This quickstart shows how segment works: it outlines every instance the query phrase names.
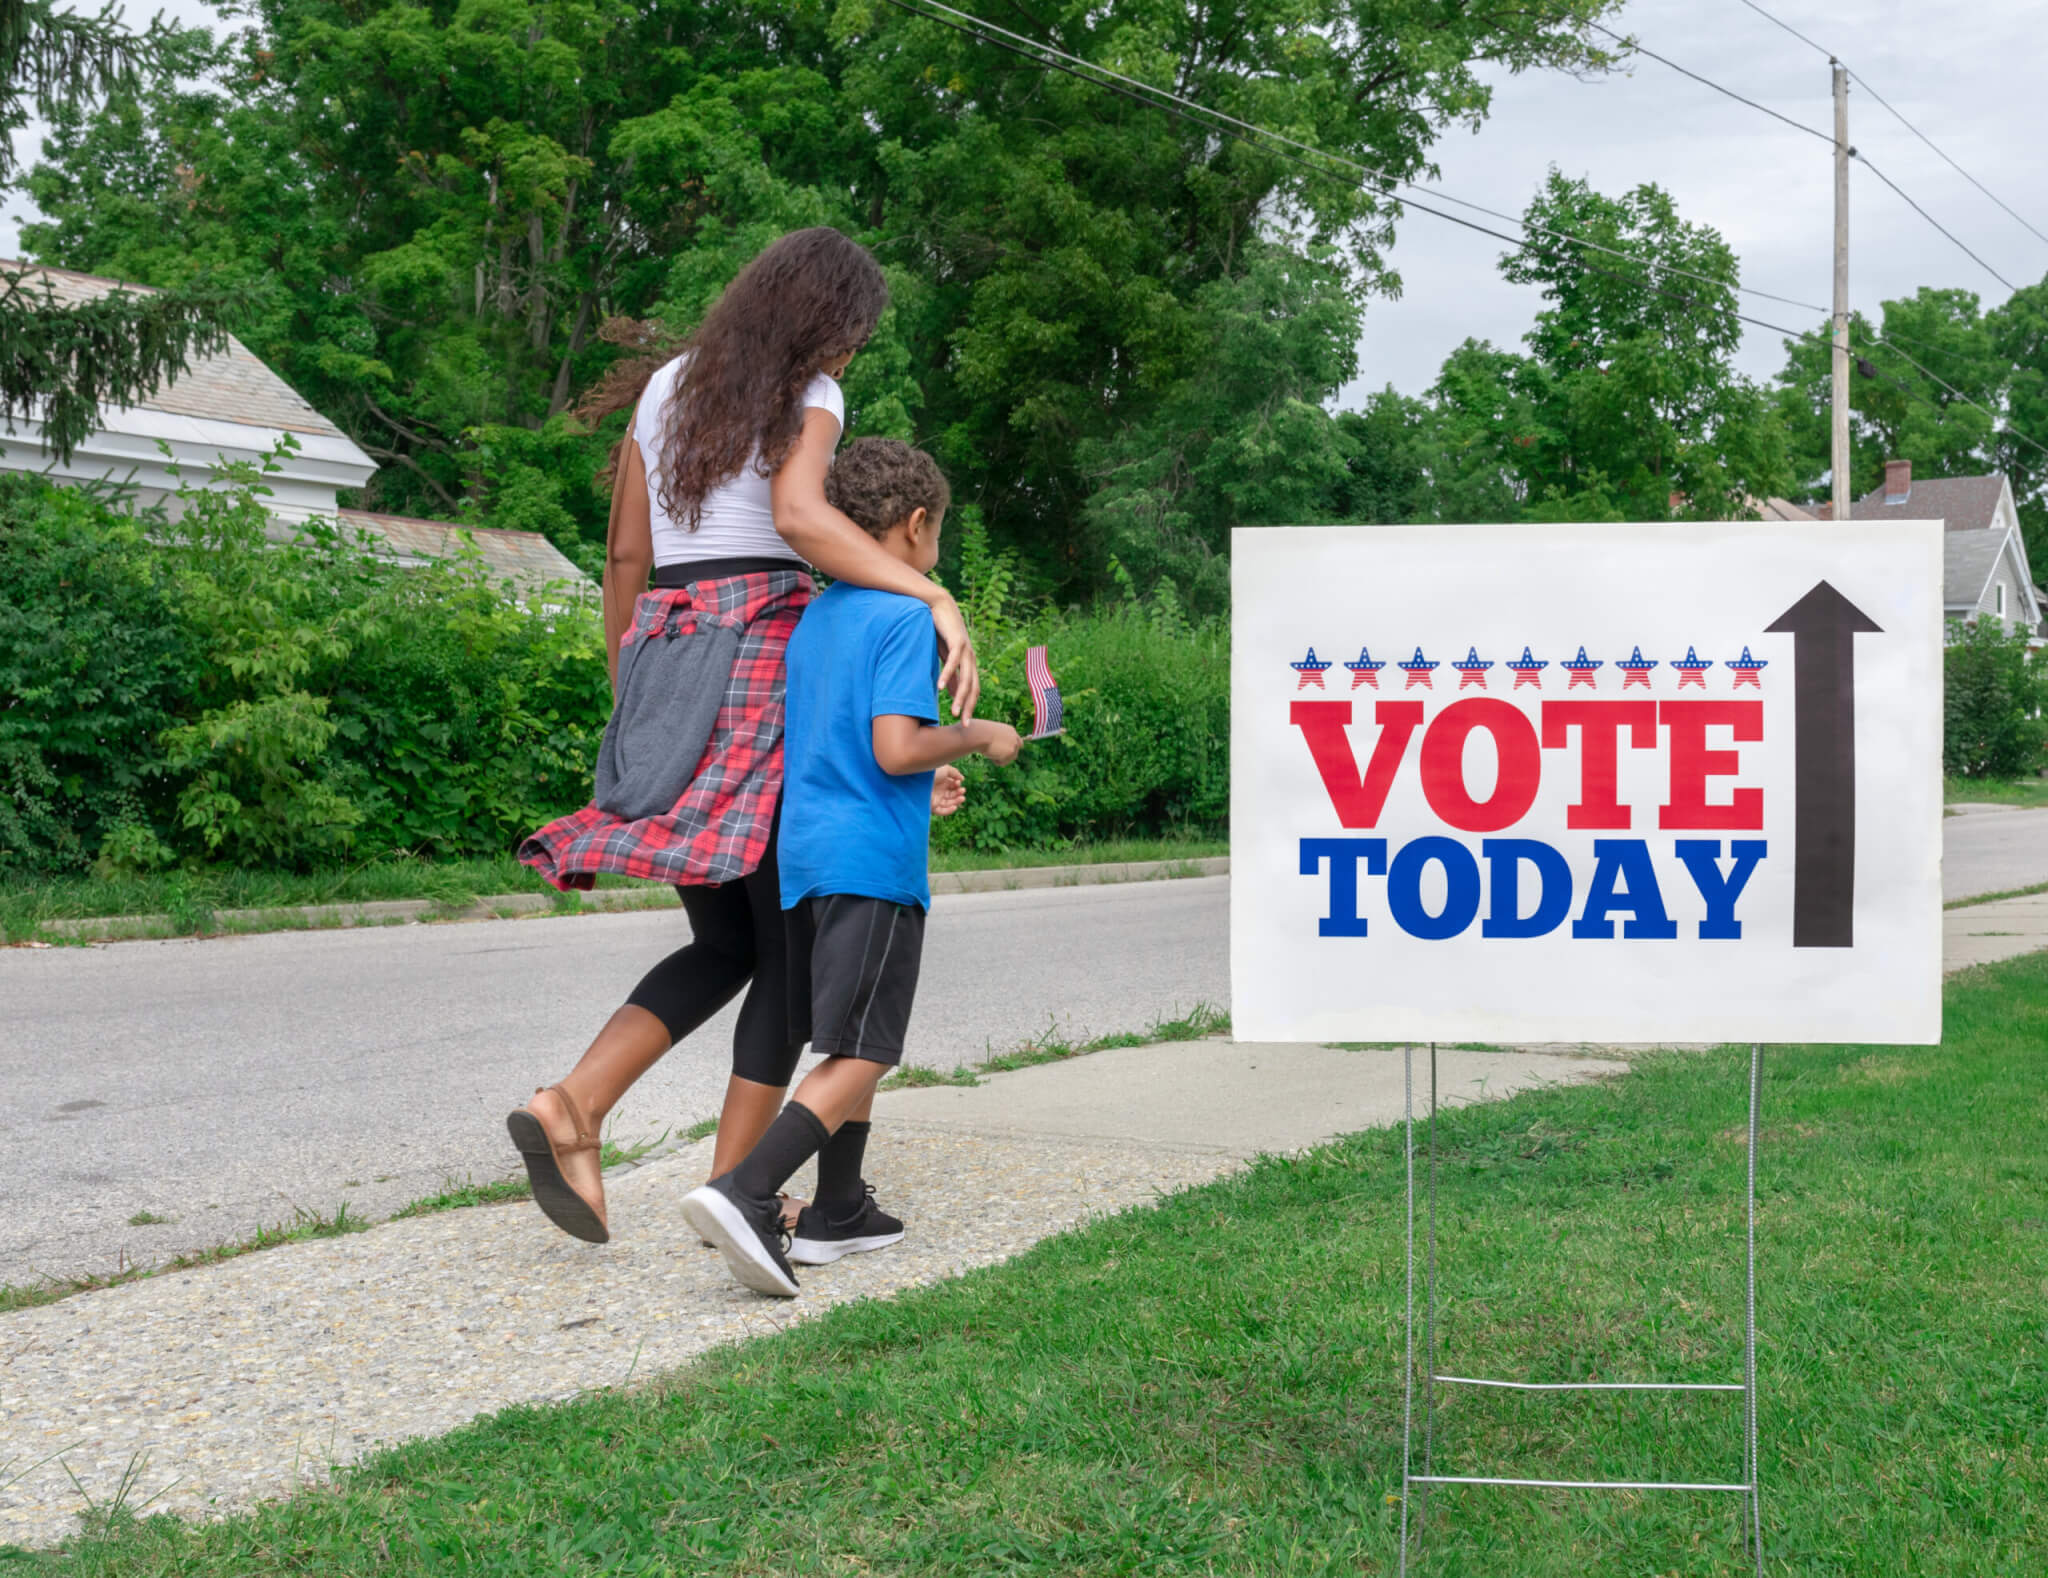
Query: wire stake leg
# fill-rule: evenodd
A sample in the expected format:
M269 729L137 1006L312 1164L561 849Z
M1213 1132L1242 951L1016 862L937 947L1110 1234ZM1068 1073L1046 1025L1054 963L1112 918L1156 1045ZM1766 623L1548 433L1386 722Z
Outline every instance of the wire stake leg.
M1424 1476L1434 1475L1433 1452L1434 1397L1438 1369L1436 1339L1437 1289L1437 1110L1438 1106L1437 1045L1432 1041L1429 1048L1429 1097L1428 1122L1426 1314L1426 1362L1424 1396ZM1425 1484L1418 1510L1418 1524L1427 1520L1431 1488Z
M1413 1073L1412 1045L1404 1047L1405 1170L1406 1176L1404 1399L1403 1424L1403 1473L1398 1574L1405 1578L1408 1566L1409 1534L1409 1502L1412 1489L1411 1458L1414 1381L1414 1229L1415 1223Z
M1760 1126L1761 1078L1761 1043L1753 1043L1750 1073L1746 1191L1746 1287L1744 1368L1746 1459L1744 1478L1748 1486L1749 1530L1756 1575L1763 1577L1763 1552L1761 1528L1756 1353L1756 1184Z

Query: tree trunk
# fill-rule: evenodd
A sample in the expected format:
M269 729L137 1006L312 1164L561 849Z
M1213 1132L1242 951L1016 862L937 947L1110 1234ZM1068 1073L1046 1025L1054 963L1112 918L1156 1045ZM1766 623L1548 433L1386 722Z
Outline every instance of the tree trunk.
M550 397L548 416L552 417L565 409L569 401L574 358L581 349L596 300L596 291L587 290L582 293L566 350L559 364Z

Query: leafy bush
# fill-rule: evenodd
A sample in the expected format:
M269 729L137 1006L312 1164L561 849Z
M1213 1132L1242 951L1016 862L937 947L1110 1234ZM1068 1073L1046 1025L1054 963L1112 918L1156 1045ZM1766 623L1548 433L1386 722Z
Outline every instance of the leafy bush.
M158 852L148 806L162 795L165 766L155 740L181 699L193 657L174 613L169 573L137 522L110 509L105 499L81 489L57 489L22 475L0 476L0 698L0 872L21 864L77 866L110 841L144 864Z
M90 494L16 477L0 488L0 688L0 869L72 869L94 861L143 870L182 858L287 867L400 852L442 857L504 851L525 831L582 802L610 701L597 618L579 606L537 615L493 583L478 556L408 569L376 557L368 540L316 522L287 543L273 542L258 471L230 469L227 487L183 491L175 523Z
M1144 599L1118 566L1121 600L1093 613L1017 606L1011 555L992 552L978 517L964 509L961 524L961 601L983 664L981 715L1003 719L1028 732L1033 711L1023 669L1027 647L1044 643L1066 705L1064 735L1026 745L1017 764L1001 769L976 756L962 763L970 791L961 813L934 825L934 846L941 849L1046 847L1079 840L1217 831L1226 823L1228 804L1228 639L1222 619L1189 619L1167 583Z
M2048 730L2041 713L2048 704L2048 662L2029 654L2024 631L2007 634L1999 620L1982 618L1950 624L1951 640L1945 652L1944 767L1948 775L1960 777L2005 777L2042 768Z
M362 814L341 788L342 764L332 747L340 726L329 714L332 677L353 654L353 616L376 593L381 567L362 549L351 550L330 530L275 546L269 541L264 489L254 468L230 467L227 489L185 489L179 521L164 533L164 554L176 587L175 610L194 658L184 716L161 736L165 765L177 784L170 837L192 851L247 862L292 864L347 851Z
M153 870L185 861L292 869L401 854L443 858L502 853L533 828L584 803L610 700L600 623L588 606L537 614L492 583L479 557L406 569L378 557L367 540L318 523L276 542L258 470L230 470L227 486L184 491L175 517L22 477L0 486L0 871ZM984 666L983 714L1030 726L1025 649L1044 642L1068 700L1065 735L1031 745L1010 769L970 759L968 806L934 830L940 848L1007 850L1117 837L1217 831L1227 817L1228 648L1222 621L1189 619L1168 587L1142 599L1120 571L1121 599L1096 613L1021 602L1011 555L995 553L972 510L961 510L960 583Z

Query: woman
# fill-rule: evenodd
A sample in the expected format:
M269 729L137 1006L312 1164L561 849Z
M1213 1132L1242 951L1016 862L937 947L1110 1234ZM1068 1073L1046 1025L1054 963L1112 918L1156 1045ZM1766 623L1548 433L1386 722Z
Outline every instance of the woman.
M655 966L615 1012L571 1072L507 1118L541 1210L568 1234L597 1243L609 1238L597 1144L605 1115L642 1073L746 986L712 1168L717 1177L744 1156L777 1113L807 1035L807 941L781 911L775 862L776 816L782 780L783 651L812 589L807 563L834 579L917 598L929 605L945 660L940 682L965 720L979 696L976 661L958 605L826 502L823 485L844 421L838 380L887 305L886 283L870 253L833 229L815 227L778 239L740 272L674 358L647 378L616 468L602 601L616 703L599 758L594 804L528 838L518 854L559 888L588 888L601 870L677 883L693 941Z

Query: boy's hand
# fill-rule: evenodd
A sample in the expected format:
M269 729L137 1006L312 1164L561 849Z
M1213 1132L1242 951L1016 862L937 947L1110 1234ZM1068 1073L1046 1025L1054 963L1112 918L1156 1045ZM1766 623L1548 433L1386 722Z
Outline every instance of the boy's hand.
M964 776L957 767L949 764L935 769L931 806L932 814L936 816L950 816L960 809L966 797Z
M980 753L998 765L1008 765L1015 761L1021 749L1022 740L1015 728L1007 724L984 719L983 725L989 732L988 740L980 747Z

